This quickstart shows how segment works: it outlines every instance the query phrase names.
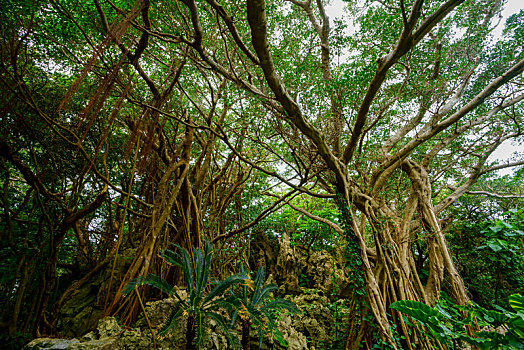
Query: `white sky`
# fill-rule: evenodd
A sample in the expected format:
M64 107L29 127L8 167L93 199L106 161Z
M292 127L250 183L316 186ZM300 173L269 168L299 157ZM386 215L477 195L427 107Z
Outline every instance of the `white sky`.
M495 37L501 35L506 19L513 14L517 13L521 10L524 9L524 2L521 0L509 0L504 6L503 13L502 11L502 16L503 18L494 32Z

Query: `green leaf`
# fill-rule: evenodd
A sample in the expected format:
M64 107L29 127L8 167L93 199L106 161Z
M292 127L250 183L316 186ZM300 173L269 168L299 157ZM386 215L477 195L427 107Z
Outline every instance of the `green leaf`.
M162 258L168 263L175 266L182 267L182 261L180 255L171 250L167 249L160 251L159 256Z
M503 249L502 248L501 246L497 244L492 242L488 242L487 245L495 252L497 252Z
M523 340L524 338L524 313L522 312L518 312L514 317L510 319L508 323L509 329L509 331L520 336Z
M435 309L439 312L445 317L449 319L451 319L454 317L451 315L445 310L440 306L442 305L437 304L435 307Z
M264 305L263 309L269 310L286 309L291 312L294 313L300 313L300 311L296 305L290 301L285 299L279 298Z
M214 298L222 295L229 289L236 284L240 283L245 281L245 277L239 274L228 277L224 280L219 282L213 289L204 299L202 303L205 305L209 304Z
M181 254L182 260L182 267L187 285L188 291L189 296L193 296L195 288L194 285L194 277L193 266L189 252L185 249L179 246L177 246ZM193 299L195 298L191 298L189 299Z
M487 339L478 338L474 338L464 334L458 334L458 339L462 340L468 343L476 346L483 350L487 349L485 350L492 349L492 344L491 340Z
M413 318L425 324L433 323L433 319L430 318L433 317L437 320L443 319L443 315L436 310L425 304L417 301L407 300L402 300L392 303L390 307L400 312L404 313Z
M250 302L256 305L260 302L260 298L265 277L265 268L264 266L260 266L257 272L254 283L255 284L253 294Z
M509 303L512 308L516 311L518 312L520 311L524 312L524 296L523 296L519 294L514 294L509 296Z
M162 326L159 332L160 335L164 335L168 333L176 324L176 322L182 314L184 310L182 302L177 302L171 311L170 315L166 321Z
M277 329L274 330L274 335L273 335L275 340L282 346L286 348L287 348L289 344L287 340L285 339L284 338L282 332Z

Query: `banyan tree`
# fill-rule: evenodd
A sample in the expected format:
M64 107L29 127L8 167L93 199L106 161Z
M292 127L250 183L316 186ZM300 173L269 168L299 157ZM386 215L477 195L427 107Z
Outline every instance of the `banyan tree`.
M354 293L346 348L357 348L364 339L370 345L374 333L393 348L432 347L422 330L408 324L388 305L399 300L418 300L433 306L445 287L458 304L468 303L468 292L448 248L443 227L447 210L482 177L491 172L524 164L520 157L500 164L489 158L501 144L522 140L523 78L524 65L522 12L509 18L503 31L499 30L502 0L450 0L348 1L338 15L330 19L331 8L325 0L178 0L154 2L148 0L79 2L67 0L24 4L2 0L1 90L2 112L0 144L4 183L4 239L15 277L11 282L13 310L3 314L9 329L43 333L53 330L60 307L79 288L104 268L113 266L123 248L136 248L136 254L124 276L112 276L104 303L105 314L118 314L128 323L141 311L139 293L123 298L121 288L133 278L153 272L177 283L181 272L162 263L157 252L173 243L195 248L208 238L228 252L240 249L257 223L298 196L336 202L341 219L332 222L294 206L303 215L327 224L344 239L346 268L352 272ZM79 277L56 295L60 268L76 269ZM74 253L69 267L58 261L66 246ZM421 254L428 274L421 278ZM224 255L222 268L232 262Z

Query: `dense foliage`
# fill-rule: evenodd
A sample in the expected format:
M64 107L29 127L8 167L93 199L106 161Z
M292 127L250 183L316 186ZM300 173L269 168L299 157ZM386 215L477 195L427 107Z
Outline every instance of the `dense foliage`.
M428 327L438 341L440 345L444 345L449 349L462 349L466 343L485 350L498 349L524 349L524 297L519 294L512 294L509 299L512 310L510 311L495 305L499 310L487 310L475 304L464 306L459 306L449 303L449 298L445 298L434 307L416 301L404 300L393 303L391 307L409 316L423 325ZM472 334L467 328L481 326L483 330Z
M353 279L348 312L353 316L345 347L433 348L436 344L389 305L403 299L435 306L443 290L461 307L474 298L481 306L502 303L522 285L522 211L517 210L522 204L522 151L501 162L491 157L501 145L522 145L524 97L524 10L507 18L502 34L494 36L504 4L502 0L453 0L347 1L338 18L329 18L326 0L246 0L94 1L54 0L49 2L0 0L0 178L2 218L0 222L0 329L13 340L58 333L62 309L80 289L96 282L96 306L102 315L118 315L124 324L133 324L141 310L142 300L161 296L152 288L123 297L126 284L152 274L173 287L190 281L187 273L166 263L159 253L176 243L182 252L206 255L206 240L213 242L216 265L205 267L224 281L252 258L251 243L274 244L286 234L296 248L309 254L323 250L336 254ZM515 168L515 175L497 176L497 171ZM199 288L194 301L208 293Z
M462 267L461 271L468 286L468 290L476 302L485 307L495 304L507 306L507 298L515 292L522 292L524 283L524 212L520 210L510 210L501 219L477 222L463 222L452 230L450 241L454 252Z

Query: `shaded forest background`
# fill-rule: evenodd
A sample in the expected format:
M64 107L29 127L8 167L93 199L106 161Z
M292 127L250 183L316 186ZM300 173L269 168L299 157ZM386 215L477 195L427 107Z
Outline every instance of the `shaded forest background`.
M347 21L330 21L322 0L170 1L53 0L49 2L1 0L0 127L1 208L0 271L1 330L6 339L26 334L32 337L57 334L61 309L79 289L111 270L100 301L104 315L117 315L124 324L132 324L141 311L137 293L124 298L121 289L134 278L153 272L175 285L183 285L182 272L159 259L159 251L178 243L182 248L202 247L206 239L215 245L214 275L221 279L239 271L242 263L256 271L260 262L252 257L252 242L276 242L285 234L300 251L336 251L353 284L347 303L356 320L346 335L348 339L379 339L398 349L391 325L410 343L425 343L423 330L410 326L388 305L399 300L418 300L433 306L443 291L457 304L466 305L471 299L483 306L506 305L509 294L523 291L523 190L524 10L508 18L501 38L490 35L500 19L503 1L447 1L347 2ZM502 162L489 158L501 144L511 142L518 152ZM142 289L143 299L154 300L163 296L153 289ZM127 258L124 270L115 268L121 257ZM508 167L514 172L502 176L497 172Z

